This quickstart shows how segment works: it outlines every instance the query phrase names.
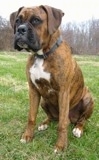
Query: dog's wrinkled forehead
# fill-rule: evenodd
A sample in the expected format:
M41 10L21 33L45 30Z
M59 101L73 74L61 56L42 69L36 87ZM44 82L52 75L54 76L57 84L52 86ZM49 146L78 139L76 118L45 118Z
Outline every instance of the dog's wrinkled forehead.
M42 8L38 6L39 7L35 6L37 7L31 7L25 8L27 7L22 8L18 15L19 18L21 16L24 20L28 20L33 16L40 17L41 18L45 17L44 18L48 17L46 15L46 13ZM41 17L41 15L42 15L42 16Z
M19 16L19 18L21 17L22 22L29 21L32 15L33 17L33 18L37 18L43 22L42 25L43 23L42 28L44 25L45 24L47 26L49 34L52 34L57 30L61 23L62 18L64 15L63 11L59 9L55 8L45 5L40 5L42 6L30 7L31 8L27 7L29 8L23 7L19 8L19 10L15 12L13 12L10 16L10 20L12 28L14 28L16 20ZM38 19L34 19L36 20Z

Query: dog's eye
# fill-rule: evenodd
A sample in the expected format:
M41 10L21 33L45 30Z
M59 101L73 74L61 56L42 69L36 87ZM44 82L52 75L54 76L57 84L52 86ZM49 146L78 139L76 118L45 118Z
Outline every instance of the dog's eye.
M32 19L31 23L34 25L39 25L41 23L41 19L35 17L35 18Z
M15 22L18 26L20 23L20 19L18 17Z

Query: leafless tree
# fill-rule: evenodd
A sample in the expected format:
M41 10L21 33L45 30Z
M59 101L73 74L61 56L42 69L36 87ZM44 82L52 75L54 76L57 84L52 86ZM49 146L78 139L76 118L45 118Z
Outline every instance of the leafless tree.
M9 21L7 21L7 20L2 18L1 16L0 19L0 50L11 50L13 46L12 47L13 39L12 41L13 37L12 39L13 35L12 30L10 26Z
M63 37L71 46L73 48L78 52L76 53L83 54L99 54L99 20L96 20L92 19L92 20L78 24L69 23L63 26L62 27L62 31Z

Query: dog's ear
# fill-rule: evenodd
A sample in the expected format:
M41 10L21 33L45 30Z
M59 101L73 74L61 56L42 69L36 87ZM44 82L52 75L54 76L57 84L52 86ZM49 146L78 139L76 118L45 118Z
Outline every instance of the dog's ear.
M48 29L50 34L52 34L57 30L61 23L62 19L63 15L64 17L64 12L63 14L62 10L58 9L45 5L43 6L42 4L41 6L46 12L48 16Z
M10 22L13 29L14 29L15 19L16 19L17 11L12 13L11 12L10 18Z
M15 22L16 18L22 9L23 8L25 7L21 7L20 9L19 7L19 10L10 14L10 22L13 29L15 28L14 25L15 27Z

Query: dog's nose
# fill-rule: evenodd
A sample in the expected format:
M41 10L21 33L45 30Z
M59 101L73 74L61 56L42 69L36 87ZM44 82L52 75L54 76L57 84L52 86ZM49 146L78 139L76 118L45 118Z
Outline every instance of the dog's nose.
M22 24L24 25L20 25L17 30L18 33L23 35L27 32L27 28L26 25Z

